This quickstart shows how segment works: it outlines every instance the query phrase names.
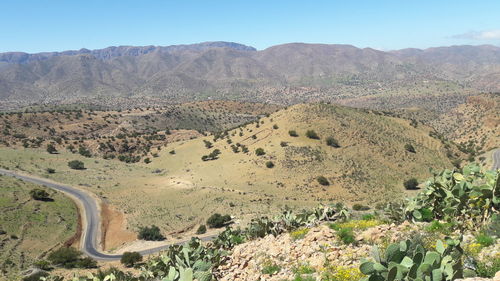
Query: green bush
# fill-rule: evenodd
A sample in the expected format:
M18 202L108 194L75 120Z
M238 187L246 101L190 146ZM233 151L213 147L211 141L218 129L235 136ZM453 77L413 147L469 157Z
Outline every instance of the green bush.
M414 145L409 144L405 144L404 149L405 147L405 150L411 153L416 153L416 151L414 147L412 146Z
M298 137L299 136L295 130L290 130L289 133L290 136L293 137Z
M317 182L321 185L326 186L330 185L330 184L327 178L323 176L318 176L317 178Z
M65 268L73 268L77 267L78 263L79 260L82 253L79 251L73 248L69 247L62 247L54 251L49 254L48 259L54 266L61 266Z
M124 252L120 260L121 263L127 267L132 267L137 263L142 261L143 259L142 255L140 253L136 252Z
M357 203L353 205L352 208L353 210L358 211L365 211L370 209L370 207L368 206L363 205L358 203Z
M274 124L273 127L273 129L278 129L279 128L277 124Z
M145 164L148 164L152 162L150 158L145 158L144 161Z
M265 154L265 152L263 148L258 148L255 150L255 154L258 156L261 156Z
M89 269L92 268L97 268L97 262L91 258L89 257L85 257L80 259L76 262L76 267L81 268Z
M160 241L165 239L165 238L161 233L161 232L158 226L153 225L150 227L141 227L139 230L138 239L146 240L151 241Z
M306 136L311 139L320 139L320 138L314 130L309 130L307 131L306 132Z
M49 154L53 154L57 153L57 150L53 144L48 144L47 147L47 149L46 149Z
M487 234L481 233L477 235L476 234L475 240L476 238L476 242L480 244L481 246L486 247L493 245L495 243L495 239Z
M197 230L196 233L196 234L200 235L198 234L205 234L207 230L206 226L204 225L200 225Z
M78 170L82 170L85 169L84 164L82 161L77 160L73 160L69 162L68 161L68 166L72 169Z
M42 189L35 188L30 191L30 195L34 200L45 201L50 200L49 193Z
M55 169L51 168L48 168L46 169L47 173L52 174L53 174L55 173Z
M273 168L275 166L273 162L271 161L267 161L266 163L266 167L269 168Z
M332 137L328 137L326 140L326 144L329 146L336 148L339 148L340 146L337 140Z
M337 232L337 234L342 242L343 244L348 245L356 243L356 241L353 230L350 228L340 228Z
M418 183L417 179L414 178L410 178L412 179L406 180L403 184L405 189L408 190L414 190L418 189Z
M211 228L220 228L224 226L231 221L231 217L228 215L222 215L218 213L215 213L207 219L207 225Z

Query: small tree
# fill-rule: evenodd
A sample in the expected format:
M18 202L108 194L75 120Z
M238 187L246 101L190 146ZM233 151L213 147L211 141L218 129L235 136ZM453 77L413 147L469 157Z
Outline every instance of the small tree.
M58 152L54 145L52 144L48 144L47 147L47 149L46 149L49 154L54 154Z
M309 130L307 131L306 132L306 136L311 139L320 139L316 132L313 130Z
M255 154L258 156L261 156L265 154L265 152L263 148L258 148L255 150Z
M404 186L406 190L414 190L418 189L418 183L417 179L413 178L409 179L404 182Z
M275 166L273 162L271 161L267 161L266 163L266 167L269 168L273 168Z
M327 178L323 176L318 176L317 178L317 182L322 185L324 186L328 186L330 184Z
M120 262L127 267L132 267L137 263L142 261L143 259L142 255L140 253L136 252L124 252L121 258Z
M411 153L416 153L416 151L414 147L412 146L414 145L409 144L405 144L405 150Z
M84 164L82 161L77 160L73 160L69 162L68 161L68 166L72 169L78 170L82 170L85 169Z
M48 259L53 265L57 266L61 266L67 268L71 268L76 267L80 256L81 256L81 252L75 249L76 248L66 247L62 247L49 254Z
M30 191L30 195L34 200L45 201L49 200L49 193L42 189L35 188Z
M202 234L206 233L207 229L205 225L200 225L197 230L196 233L196 234L200 235L198 234Z
M294 130L290 130L289 133L290 136L294 137L298 137L298 135L296 131Z
M273 127L273 129L278 129L279 128L277 124L274 124Z
M147 164L151 163L151 159L149 158L145 158L144 161L145 164Z
M229 222L231 221L231 217L228 215L222 215L218 213L215 213L207 219L207 225L211 228L220 228L224 226Z
M331 137L328 137L326 140L326 144L329 146L337 148L341 146L339 144L338 142L335 138Z
M143 240L154 241L160 241L165 239L165 238L161 233L159 227L153 225L150 227L141 227L139 231L138 238Z

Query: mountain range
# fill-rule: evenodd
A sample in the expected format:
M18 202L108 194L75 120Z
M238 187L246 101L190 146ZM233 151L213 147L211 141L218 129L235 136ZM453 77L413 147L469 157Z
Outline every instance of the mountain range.
M55 52L31 54L16 52L0 53L0 104L19 105L40 103L76 102L83 99L90 99L112 104L114 100L125 99L142 101L156 98L168 103L210 99L233 99L286 104L308 101L324 100L358 104L363 103L384 104L388 96L414 97L415 101L429 93L446 96L453 95L464 96L481 92L491 92L500 91L500 48L492 45L443 47L424 49L405 49L394 51L382 51L369 48L359 48L349 45L336 45L293 43L274 46L261 50L240 44L227 42L207 42L189 45L135 47L131 46L108 47L104 49Z

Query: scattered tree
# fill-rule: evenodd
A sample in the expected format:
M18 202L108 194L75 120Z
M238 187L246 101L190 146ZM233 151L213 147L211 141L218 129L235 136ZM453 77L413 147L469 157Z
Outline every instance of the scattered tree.
M220 228L224 226L231 221L231 217L228 215L222 215L218 213L215 213L207 219L207 225L211 228Z
M306 136L311 139L320 139L316 132L313 130L309 130L307 131L306 132Z
M197 230L196 233L196 234L200 235L198 234L202 234L206 233L207 229L205 225L200 225Z
M275 166L273 162L271 161L267 161L266 163L266 167L269 168L273 168Z
M411 153L416 153L415 148L414 149L413 145L409 144L405 144L405 150Z
M82 170L85 169L84 164L82 161L77 160L73 160L69 162L68 161L68 166L72 169L78 170Z
M56 154L58 152L54 145L52 144L48 144L46 150L49 154Z
M294 130L290 130L289 133L290 136L294 137L298 137L298 135L296 131Z
M328 186L330 184L327 178L323 176L318 176L317 178L317 182L322 185L324 186Z
M404 186L406 190L414 190L418 189L418 183L417 179L413 178L409 179L404 182Z
M255 150L255 154L258 156L261 156L265 154L265 152L263 148L258 148Z
M338 142L335 138L331 137L328 137L326 140L326 144L329 146L337 148L341 146L339 144Z
M140 253L136 252L124 252L120 260L121 263L127 267L132 267L137 263L142 261L143 259L142 255Z
M141 227L139 231L138 238L143 240L154 241L160 241L165 239L165 238L161 233L159 227L153 225L150 227Z
M30 196L35 200L43 201L47 201L50 200L49 193L42 189L35 188L30 191Z

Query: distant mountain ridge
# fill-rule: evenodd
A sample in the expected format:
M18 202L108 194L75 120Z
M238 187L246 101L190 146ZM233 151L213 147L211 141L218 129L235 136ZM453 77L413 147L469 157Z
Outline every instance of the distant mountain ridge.
M8 52L0 53L0 62L13 63L27 63L29 62L43 60L58 56L72 56L76 55L89 54L103 60L123 56L138 56L147 54L158 50L165 51L194 50L200 50L214 48L231 48L236 50L253 51L257 51L253 47L231 42L215 41L213 42L206 42L186 45L154 46L112 46L102 49L91 50L83 48L79 50L71 50L59 52L49 52L33 53L33 54L22 52Z
M368 48L361 49L350 45L338 45L293 43L274 46L258 51L252 47L236 43L224 42L208 42L188 45L134 47L130 46L111 47L98 50L85 50L35 54L17 53L0 53L0 104L20 105L32 103L52 103L76 101L84 99L97 99L102 103L117 98L135 99L140 101L155 98L169 103L211 99L228 99L289 104L308 101L339 101L352 105L376 104L380 108L385 108L397 98L404 101L397 103L406 106L419 105L423 99L429 104L435 103L426 97L447 96L465 96L483 91L487 92L500 91L500 48L493 46L455 46L424 49L407 49L386 52Z

